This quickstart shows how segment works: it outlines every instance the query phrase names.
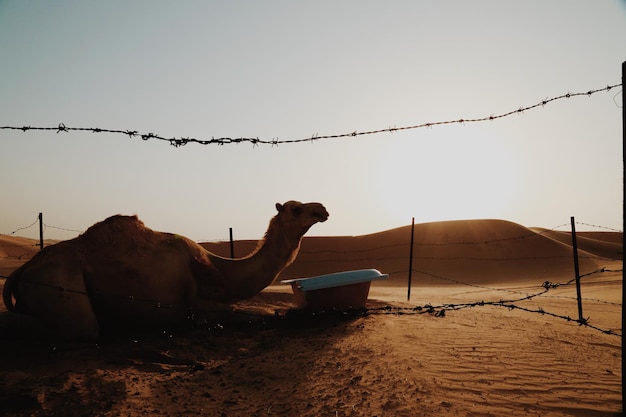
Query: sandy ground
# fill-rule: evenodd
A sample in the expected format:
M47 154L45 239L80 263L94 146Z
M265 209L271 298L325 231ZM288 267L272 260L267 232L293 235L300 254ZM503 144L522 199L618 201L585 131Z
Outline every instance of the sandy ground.
M572 251L561 234L532 229L541 239L527 234L530 229L503 224L473 222L469 226L473 232L464 237L460 223L431 226L433 235L421 229L422 243L431 242L415 259L411 300L407 302L407 249L392 238L405 239L406 229L359 237L306 239L299 260L285 272L283 278L371 266L392 274L391 280L371 287L367 314L306 314L295 312L290 287L274 285L211 322L200 326L150 330L135 334L110 336L96 343L70 343L54 340L36 321L0 310L0 416L190 416L614 416L622 413L622 361L621 357L622 265L620 253L621 234L588 235L582 246L586 250L581 272L605 270L582 278L583 314L590 324L608 333L536 310L577 319L576 289L573 284L560 286L525 301L520 299L544 291L543 281L565 283L572 278L571 260L561 255ZM0 275L8 273L28 256L18 262L6 243L16 238L2 237L0 259ZM509 308L487 303L505 301ZM465 307L481 301L488 304ZM514 238L523 232L525 239Z

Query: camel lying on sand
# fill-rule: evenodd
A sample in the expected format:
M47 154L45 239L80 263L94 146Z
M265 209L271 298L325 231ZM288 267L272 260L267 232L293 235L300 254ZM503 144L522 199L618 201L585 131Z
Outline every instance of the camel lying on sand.
M271 220L264 238L250 255L239 259L224 258L211 253L188 238L174 234L154 231L148 228L135 216L116 215L94 225L78 237L47 247L11 274L5 282L3 298L8 310L32 315L44 319L56 329L62 337L74 339L96 339L104 328L169 324L184 322L193 314L218 308L256 295L273 282L283 269L293 262L299 250L302 237L314 223L326 221L329 216L323 204L289 201L283 204L276 204L277 213Z

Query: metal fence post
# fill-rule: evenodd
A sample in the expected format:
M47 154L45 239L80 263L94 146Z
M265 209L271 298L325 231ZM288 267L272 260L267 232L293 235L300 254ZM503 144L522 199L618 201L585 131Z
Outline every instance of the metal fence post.
M581 295L580 278L579 265L577 244L576 235L575 224L575 220L573 216L571 218L572 239L573 253L574 259L575 275L577 295L579 322L581 324L583 323L582 300Z
M407 299L409 302L410 298L411 291L412 271L413 256L414 236L414 217L412 217L411 231L410 250L409 262L408 281Z
M233 232L233 228L231 227L229 228L230 242L230 257L232 258L236 257L234 255L234 249Z
M41 211L38 216L39 224L39 228L40 242L39 246L41 251L44 247L43 232L43 217Z
M626 168L623 164L626 163L626 98L624 92L624 84L626 81L626 61L622 61L622 66L622 171L622 181L626 181ZM626 280L626 275L624 272L624 268L622 268L622 332L626 323L626 319L624 316L624 299L626 299L626 287L624 283ZM626 206L626 195L623 195L622 208L622 213L624 213L624 209ZM626 380L623 371L622 374L622 388ZM622 237L622 242L626 247L626 238ZM622 349L622 363L624 363L624 349ZM624 392L622 389L622 405L624 402ZM622 223L622 230L624 230L624 226Z

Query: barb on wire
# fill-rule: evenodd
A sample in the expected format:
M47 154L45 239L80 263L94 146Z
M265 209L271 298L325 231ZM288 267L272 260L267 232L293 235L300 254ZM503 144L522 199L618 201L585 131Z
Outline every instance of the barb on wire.
M521 114L526 111L541 107L558 100L582 96L590 96L596 93L610 90L622 84L613 84L605 87L584 92L568 93L545 99L533 105L520 107L517 109L499 114L476 118L463 118L443 121L429 122L414 125L398 127L389 127L382 129L366 131L359 131L355 130L347 133L328 135L314 135L306 138L281 140L276 139L264 140L258 138L244 137L235 138L227 137L204 139L199 139L187 137L167 138L151 132L142 134L135 130L122 130L114 129L69 127L62 123L55 127L11 126L0 126L1 130L20 130L24 132L32 130L64 132L77 131L90 131L94 133L107 133L127 135L131 138L138 136L145 141L152 139L164 141L175 147L181 147L191 143L203 145L215 144L219 145L248 142L255 146L262 144L274 146L281 144L311 142L326 139L334 139L386 133L393 133L398 131L452 124L461 124L491 121L507 117L516 114Z

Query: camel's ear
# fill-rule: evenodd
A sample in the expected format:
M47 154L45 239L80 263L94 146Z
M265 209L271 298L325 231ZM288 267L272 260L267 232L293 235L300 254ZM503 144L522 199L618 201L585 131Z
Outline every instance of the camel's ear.
M283 207L280 203L276 203L276 208L278 212L281 212L283 208Z

